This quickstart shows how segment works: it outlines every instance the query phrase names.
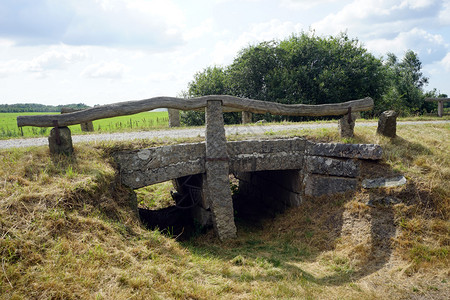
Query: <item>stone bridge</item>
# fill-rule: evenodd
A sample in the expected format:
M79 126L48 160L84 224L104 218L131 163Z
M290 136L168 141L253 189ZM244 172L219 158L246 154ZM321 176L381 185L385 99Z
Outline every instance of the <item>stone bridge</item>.
M287 206L297 206L301 203L302 195L318 196L327 193L343 192L356 188L359 171L358 159L380 159L382 153L381 146L375 145L331 144L310 142L300 138L273 140L262 140L227 142L223 124L222 105L221 101L208 101L206 111L206 143L182 144L115 153L115 157L119 167L121 179L124 184L134 189L177 178L180 184L188 176L195 175L197 178L195 187L198 191L195 212L197 218L202 223L206 223L210 216L215 230L221 240L236 237L236 230L229 178L230 173L237 174L241 179L242 189L250 193L257 191L266 191L261 196L276 195L277 201ZM178 188L179 192L184 193L192 192ZM261 180L268 177L272 180Z
M240 179L240 191L250 195L258 194L262 203L274 202L270 205L287 207L300 205L304 196L318 196L343 192L357 189L360 160L376 160L381 158L382 150L379 145L359 144L316 143L300 138L288 138L290 139L252 140L229 142L226 145L227 156L213 159L206 156L206 143L182 144L115 153L115 158L118 164L122 183L131 188L136 189L174 179L178 179L178 191L182 193L193 192L179 188L190 175L197 176L194 189L197 189L194 213L198 221L204 225L211 219L218 236L223 240L235 236L234 213L228 174L233 174ZM218 174L222 176L212 178Z
M201 222L207 222L210 215L216 232L221 240L236 237L236 230L229 178L230 173L238 174L242 184L242 190L250 193L261 192L262 201L273 194L272 199L287 206L296 206L301 203L302 195L318 196L325 193L345 192L356 187L359 168L358 159L381 159L381 147L374 145L329 144L312 143L300 138L278 140L226 142L223 115L223 111L238 111L298 116L344 115L339 124L353 131L354 119L351 113L373 109L373 99L367 98L340 103L317 105L305 105L301 104L289 105L223 95L213 95L189 99L158 97L144 100L123 102L60 115L20 116L17 119L18 126L54 127L49 138L51 152L72 154L72 151L59 150L72 145L70 131L66 126L115 116L128 115L157 108L166 108L188 110L205 108L206 126L205 143L183 144L116 153L115 157L118 163L123 184L135 189L173 179L177 182L178 191L182 194L190 193L196 197L194 210ZM194 184L182 185L194 177Z

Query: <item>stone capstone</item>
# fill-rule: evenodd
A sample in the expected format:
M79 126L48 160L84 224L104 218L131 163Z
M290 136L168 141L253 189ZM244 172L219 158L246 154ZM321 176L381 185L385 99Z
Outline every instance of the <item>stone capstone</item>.
M317 174L335 176L351 177L353 178L359 176L359 164L357 161L350 159L337 159L328 157L314 156L305 156L305 171L312 174Z
M377 133L387 137L391 137L392 138L396 137L396 121L398 114L398 113L392 110L388 111L382 112L379 118L377 130Z
M351 158L378 160L382 158L382 149L380 145L374 144L349 144L327 143L318 143L308 142L306 149L306 154L312 156L326 156L330 157Z

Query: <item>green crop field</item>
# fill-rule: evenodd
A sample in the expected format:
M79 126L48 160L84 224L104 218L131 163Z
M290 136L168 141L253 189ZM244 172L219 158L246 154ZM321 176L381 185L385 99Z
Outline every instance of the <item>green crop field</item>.
M166 110L161 112L145 112L127 116L123 116L93 121L95 132L99 133L104 132L117 132L133 130L142 130L160 128L168 126L168 114ZM16 120L17 116L30 115L59 114L57 113L39 113L34 112L30 113L0 113L0 139L5 139L23 137L31 137L48 136L50 132L51 128L26 126L22 128L18 128ZM68 127L71 129L72 134L82 134L80 125L73 125Z

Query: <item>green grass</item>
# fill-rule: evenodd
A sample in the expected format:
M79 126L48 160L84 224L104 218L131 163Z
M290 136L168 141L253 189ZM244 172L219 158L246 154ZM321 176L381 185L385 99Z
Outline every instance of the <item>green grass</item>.
M123 116L93 121L94 128L94 132L98 133L109 132L119 132L135 130L145 130L166 127L168 126L168 114L166 110L161 112L145 112L127 116ZM0 139L4 139L24 137L33 137L48 136L50 132L51 128L26 126L27 127L18 128L17 123L17 116L34 115L59 114L57 113L0 113ZM80 134L82 133L80 125L69 126L72 134Z
M47 146L19 149L0 150L0 299L410 299L418 295L432 299L444 299L448 293L450 191L446 188L450 179L449 133L450 127L446 124L421 125L398 127L398 137L393 140L377 136L374 127L357 128L355 137L351 141L357 143L380 143L384 150L383 161L376 165L376 171L382 174L393 168L401 168L408 179L408 185L386 190L362 191L349 195L304 201L300 207L288 209L285 213L254 223L243 220L237 221L238 238L222 243L210 231L183 242L171 239L157 231L148 230L142 226L130 205L129 191L120 186L110 151L121 149L134 149L184 142L192 142L197 139L173 140L146 140L123 142L80 143L75 145L75 155L71 158L50 156ZM144 207L165 205L171 184L167 182L137 191ZM335 129L291 131L287 136L303 136L328 142L342 142ZM403 203L390 207L370 208L363 203L366 197L382 195L401 198ZM393 227L394 236L384 236L384 228Z

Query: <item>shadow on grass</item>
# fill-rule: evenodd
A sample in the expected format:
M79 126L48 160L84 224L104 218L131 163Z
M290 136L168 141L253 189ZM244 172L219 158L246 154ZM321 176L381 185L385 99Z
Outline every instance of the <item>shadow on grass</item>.
M269 219L251 220L237 219L238 239L224 243L219 243L213 236L196 238L182 244L194 254L203 257L217 258L227 264L255 266L261 263L267 267L280 269L281 273L275 276L270 272L265 275L259 275L248 280L276 282L284 278L297 278L304 282L309 282L320 285L341 285L349 283L371 274L384 267L389 260L392 251L391 239L395 234L394 215L390 207L370 208L367 218L370 222L371 233L370 231L371 247L364 256L364 261L360 262L358 270L354 271L348 265L348 261L341 262L337 261L333 266L323 260L322 254L333 250L341 237L343 226L345 208L341 198L336 201L323 201L317 205L309 203L307 209L297 208L288 210L285 214L296 214L299 221L290 228L281 228L291 222L284 223L282 219L294 217L286 216L277 216L274 221ZM327 271L325 276L316 275L301 267L302 263L318 263ZM353 195L347 195L347 202ZM325 217L318 217L321 213ZM240 281L239 277L232 276Z

